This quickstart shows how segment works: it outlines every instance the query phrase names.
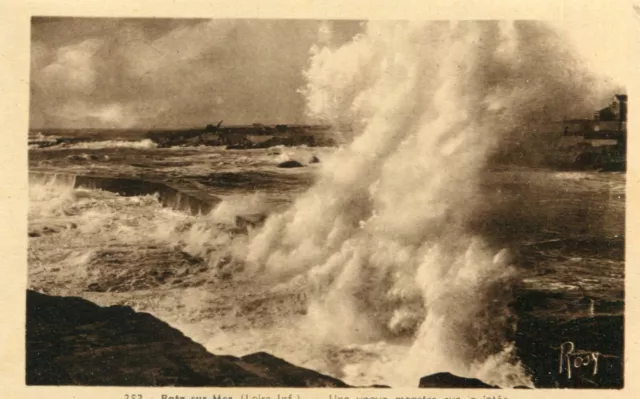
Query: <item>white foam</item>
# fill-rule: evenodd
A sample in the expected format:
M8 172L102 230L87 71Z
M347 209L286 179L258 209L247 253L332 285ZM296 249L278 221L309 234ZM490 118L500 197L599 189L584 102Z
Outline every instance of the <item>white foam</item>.
M157 144L149 139L144 139L137 141L127 141L113 140L99 141L87 142L73 143L71 144L65 143L55 146L55 148L84 149L98 149L119 148L150 149L157 148Z
M251 243L246 260L278 282L299 275L309 275L310 317L321 340L351 344L406 337L414 340L410 355L389 365L404 370L402 379L386 383L414 386L420 376L439 371L484 378L486 382L503 386L531 384L514 355L507 334L509 330L509 288L518 276L502 249L491 247L467 228L467 222L474 217L476 206L485 203L477 184L492 152L521 132L524 123L591 107L585 72L576 66L553 32L543 24L482 22L390 23L369 23L365 32L341 48L315 47L304 92L310 116L324 122L352 126L353 141L323 162L318 183L300 198L286 212L271 217Z

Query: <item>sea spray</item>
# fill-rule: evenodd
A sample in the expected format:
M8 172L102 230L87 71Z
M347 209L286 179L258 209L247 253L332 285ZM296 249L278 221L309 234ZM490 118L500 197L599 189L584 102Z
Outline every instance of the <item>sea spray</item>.
M512 140L526 142L525 124L590 107L586 78L555 34L541 23L455 22L415 23L369 22L364 32L340 48L314 48L304 93L310 115L319 121L352 126L353 141L324 162L318 182L285 212L270 217L261 231L252 239L246 261L256 271L275 280L306 279L310 301L308 315L317 333L328 341L344 344L410 338L413 346L405 360L392 366L403 370L406 384L414 386L420 376L442 370L482 378L489 383L511 386L531 383L514 356L509 336L514 320L508 306L517 273L505 251L490 246L469 225L485 198L478 184L492 154Z
M29 219L61 214L64 208L75 201L77 194L74 190L75 180L75 175L69 174L39 174L35 173L29 175L29 198L31 205L29 209Z
M34 220L30 227L42 236L31 239L31 248L45 266L70 272L54 284L41 276L36 285L61 287L60 293L68 296L71 283L81 292L94 282L114 281L111 271L129 267L142 272L173 270L176 276L159 282L154 276L146 276L160 290L134 291L127 301L138 310L150 312L175 324L214 353L241 355L263 350L297 364L339 377L354 385L384 384L416 387L419 377L434 371L450 371L508 387L528 382L516 360L510 338L514 319L507 305L518 274L501 242L471 227L479 216L478 207L496 208L480 186L491 155L511 140L531 143L523 128L529 120L549 119L581 109L586 97L585 80L551 33L538 23L374 23L345 47L315 47L307 74L309 85L303 89L311 116L343 127L351 142L334 155L320 155L321 163L312 167L321 174L317 185L299 198L289 210L270 218L264 228L252 227L242 233L233 232L237 215L268 212L262 198L223 201L211 214L196 216L162 207L156 196L122 197L96 190L74 189L72 180L58 187L30 187ZM247 267L268 280L240 278L244 259ZM239 169L252 159L248 156L233 161ZM62 226L71 215L78 228ZM52 225L56 233L45 232L38 224ZM185 177L193 174L185 168L176 167ZM274 155L259 164L275 164ZM220 268L225 281L215 277Z

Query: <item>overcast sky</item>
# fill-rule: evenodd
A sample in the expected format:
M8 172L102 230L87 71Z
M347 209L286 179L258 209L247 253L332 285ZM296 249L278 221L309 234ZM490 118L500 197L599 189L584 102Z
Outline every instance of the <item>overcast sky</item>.
M311 47L315 44L342 45L363 29L359 21L270 20L215 20L71 18L33 18L32 25L30 126L34 128L52 127L67 128L150 128L199 127L223 119L225 124L276 123L304 123L304 100L297 90L304 86L303 72L308 66ZM602 21L595 25L593 21L574 20L556 23L591 68L623 85L628 59L617 42L625 36L617 25Z
M32 22L32 40L30 124L32 128L53 127L73 128L92 127L100 128L129 127L153 128L202 126L223 119L225 124L276 123L302 123L304 112L304 101L298 91L304 85L303 72L308 64L311 45L323 42L339 45L351 39L361 28L357 21L327 22L308 20L202 20L34 18Z

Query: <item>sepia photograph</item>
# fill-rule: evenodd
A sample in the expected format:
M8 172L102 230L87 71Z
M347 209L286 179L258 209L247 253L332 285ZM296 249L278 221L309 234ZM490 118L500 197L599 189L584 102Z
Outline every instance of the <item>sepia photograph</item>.
M30 20L28 135L28 239L26 303L25 380L27 386L146 387L429 388L619 389L625 388L625 219L627 155L628 61L614 44L627 39L610 32L611 26L536 20L404 20L211 18L33 16Z

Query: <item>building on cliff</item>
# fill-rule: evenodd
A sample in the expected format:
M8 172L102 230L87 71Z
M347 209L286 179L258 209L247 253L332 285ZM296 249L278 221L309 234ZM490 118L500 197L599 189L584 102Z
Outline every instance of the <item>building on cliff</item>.
M587 140L600 140L604 139L621 141L626 139L627 111L627 95L623 94L616 94L612 99L609 105L595 112L592 119L577 119L564 121L564 136L580 136Z

